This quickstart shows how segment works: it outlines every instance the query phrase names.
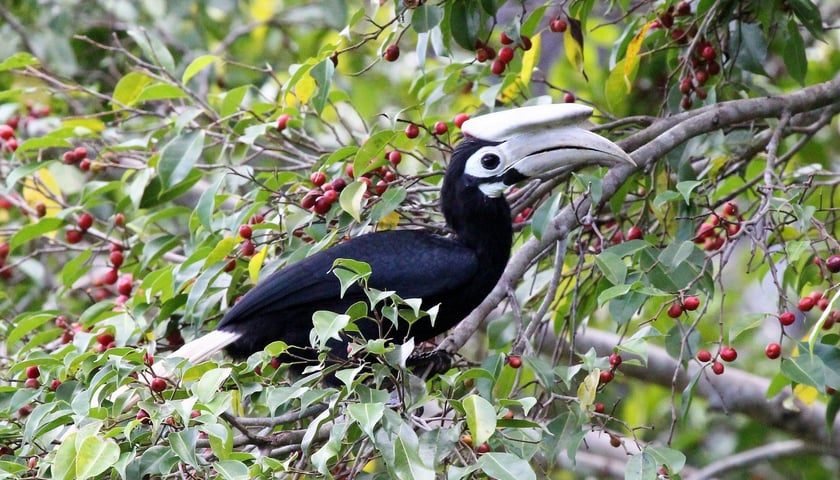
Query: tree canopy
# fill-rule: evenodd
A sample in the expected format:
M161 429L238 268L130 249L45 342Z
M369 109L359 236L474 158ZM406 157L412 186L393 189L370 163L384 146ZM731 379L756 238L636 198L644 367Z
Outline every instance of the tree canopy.
M358 478L362 479L709 478L830 478L840 459L840 280L838 137L840 105L840 11L831 1L520 1L482 0L125 2L46 0L0 5L0 388L0 474L5 478ZM352 353L369 359L364 364L314 366L295 376L277 358L288 346L279 341L240 363L221 356L190 366L166 354L212 328L236 300L267 275L348 238L379 229L418 228L447 233L437 202L442 175L466 118L514 106L576 102L594 108L592 130L618 143L638 165L590 168L527 184L506 193L516 219L513 255L499 284L474 312L437 343L396 345L381 338L352 344ZM312 346L316 348L382 306L383 322L421 317L417 302L369 289L369 302L313 318ZM455 367L425 380L404 366L414 349L455 353ZM342 283L364 282L369 266L350 262ZM163 364L174 374L156 378L151 367Z

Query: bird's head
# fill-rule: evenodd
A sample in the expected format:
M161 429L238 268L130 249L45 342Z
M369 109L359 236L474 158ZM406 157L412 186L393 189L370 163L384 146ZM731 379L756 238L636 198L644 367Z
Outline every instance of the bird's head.
M447 176L449 183L459 177L461 186L475 186L488 198L499 198L506 188L528 178L553 176L561 171L571 170L597 164L610 166L621 163L635 164L628 154L614 143L582 127L592 113L592 108L575 104L550 104L524 107L487 114L467 120L461 127L466 139L456 148Z

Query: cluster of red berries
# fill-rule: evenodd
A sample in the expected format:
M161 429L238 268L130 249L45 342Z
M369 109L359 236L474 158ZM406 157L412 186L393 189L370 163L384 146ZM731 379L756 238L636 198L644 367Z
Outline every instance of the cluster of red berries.
M77 219L76 227L69 230L65 233L65 240L70 244L76 244L81 242L84 233L85 233L92 227L94 219L91 214L84 212Z
M441 120L434 123L429 129L434 135L438 136L446 134L449 130L449 126L446 122ZM416 139L420 134L420 128L417 124L409 123L406 127L404 132L408 139ZM470 118L469 114L459 113L453 119L453 124L460 129L464 122ZM392 165L396 166L399 162L398 160L395 164L395 161L389 158ZM399 152L390 152L395 153L399 154Z
M727 239L738 234L741 228L741 223L744 219L739 213L738 206L733 202L727 202L723 207L722 215L715 212L707 218L698 228L696 235L694 239L694 243L703 245L704 250L709 251L717 251L722 247Z
M4 153L12 153L17 150L19 143L16 133L19 127L25 126L30 120L46 117L50 115L51 111L50 107L45 105L35 106L27 103L26 108L26 115L22 117L16 115L9 118L2 124L0 124L0 151Z
M677 318L681 316L684 311L694 311L699 307L700 301L698 297L694 296L687 296L681 300L683 301L677 301L670 306L667 311L667 315L672 318Z
M738 355L736 350L729 346L721 346L718 352L717 358L713 360L712 354L707 350L699 350L696 356L697 360L704 363L712 362L712 371L717 375L722 375L725 369L723 363L717 360L719 359L725 362L732 362L736 360Z
M264 219L264 216L260 214L256 214L249 219L248 223L240 226L238 230L239 237L242 237L241 248L241 253L243 256L250 257L255 253L256 248L253 242L252 243L253 231L251 225L263 223ZM232 270L235 266L235 260L230 259L224 270L227 272Z
M77 164L82 171L90 171L92 164L92 160L88 156L88 152L86 148L82 146L66 151L62 156L63 163L70 165Z
M334 203L339 200L339 193L347 186L347 181L343 178L336 178L328 182L325 172L313 172L310 177L310 182L316 187L309 190L302 200L300 205L305 209L310 210L320 215L326 214ZM348 165L352 173L352 165L348 164Z
M643 239L643 232L640 226L636 225L631 226L626 232L622 231L617 221L610 220L601 227L601 231L604 232L604 238L609 240L609 244L613 245L617 245L627 241ZM580 243L581 247L585 248L594 253L600 253L602 250L602 244L601 237L595 233L594 225L590 223L584 226L584 233L588 233L588 238L582 238Z
M522 211L515 216L513 220L514 224L521 224L527 221L533 213L534 209L531 207L525 207Z
M532 42L530 38L524 35L521 35L518 42L511 38L503 31L500 36L500 41L503 46L499 49L498 54L493 47L480 40L476 41L476 59L479 63L483 63L487 61L492 61L490 69L493 74L498 75L502 75L510 62L515 58L515 49L520 48L524 51L529 51L532 47Z
M12 153L17 150L19 143L16 137L14 128L7 124L0 124L0 151L7 153Z
M607 370L601 370L599 378L599 384L604 385L611 382L614 379L615 371L618 367L623 361L621 355L617 353L612 353L609 357L609 362L610 368ZM603 413L602 411L597 413Z

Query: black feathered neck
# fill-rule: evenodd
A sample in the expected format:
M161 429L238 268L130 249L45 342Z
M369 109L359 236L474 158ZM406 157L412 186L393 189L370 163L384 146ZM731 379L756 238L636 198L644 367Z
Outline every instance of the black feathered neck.
M492 198L485 195L479 188L480 180L465 175L465 167L468 157L482 147L497 144L493 142L482 141L474 138L466 138L456 148L452 155L446 172L441 190L441 208L447 224L461 242L474 249L482 257L491 257L494 264L500 264L503 269L510 254L513 233L510 207L504 197Z

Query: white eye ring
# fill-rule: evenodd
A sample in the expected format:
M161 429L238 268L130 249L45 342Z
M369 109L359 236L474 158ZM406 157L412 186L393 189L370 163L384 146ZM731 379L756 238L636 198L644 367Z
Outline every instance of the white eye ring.
M497 148L491 147L484 147L476 152L469 158L465 167L465 174L469 175L476 178L485 178L495 176L503 171L505 164L503 152Z

